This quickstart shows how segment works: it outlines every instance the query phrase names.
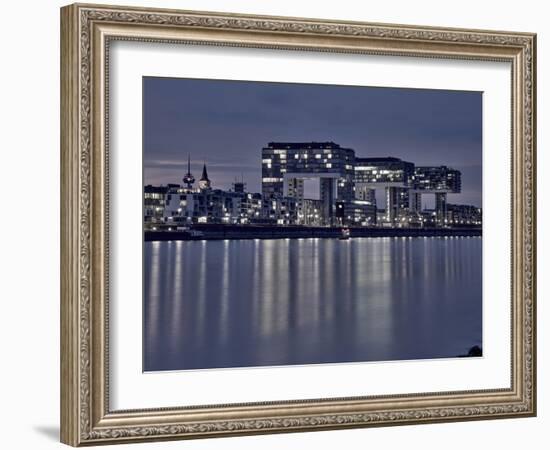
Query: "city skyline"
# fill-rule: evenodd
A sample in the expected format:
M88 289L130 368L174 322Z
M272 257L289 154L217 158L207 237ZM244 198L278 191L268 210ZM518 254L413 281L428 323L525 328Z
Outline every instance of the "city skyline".
M462 171L463 191L452 199L458 203L481 206L481 191L482 97L480 92L450 91L234 81L161 78L145 77L143 83L144 107L144 184L158 185L172 183L181 184L187 169L187 157L191 154L191 172L198 178L205 162L214 187L228 189L235 180L243 178L250 192L261 192L261 149L271 140L332 141L353 149L358 157L392 156L421 165L445 165Z
M445 358L483 356L482 291L483 212L481 206L482 93L213 80L143 78L144 185L143 190L143 275L144 279L143 368L145 372Z

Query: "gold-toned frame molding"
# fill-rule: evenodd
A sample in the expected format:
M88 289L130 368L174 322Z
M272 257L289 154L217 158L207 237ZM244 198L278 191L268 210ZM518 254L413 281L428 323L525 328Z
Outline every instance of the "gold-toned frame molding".
M149 440L191 438L466 420L532 416L536 414L535 242L535 69L536 35L526 33L440 28L321 20L76 4L61 8L61 441L74 446ZM109 43L113 40L133 40L264 48L503 61L512 64L512 234L512 325L511 387L507 389L312 400L129 411L112 411L109 407L108 384L108 75Z

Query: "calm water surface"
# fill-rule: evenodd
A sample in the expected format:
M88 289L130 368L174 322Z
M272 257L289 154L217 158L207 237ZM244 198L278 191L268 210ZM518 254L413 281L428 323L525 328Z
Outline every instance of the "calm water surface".
M145 242L144 274L144 371L301 364L416 359L451 357L466 353L474 345L481 345L482 329L482 239L474 237L447 238L355 238L347 241L321 239Z

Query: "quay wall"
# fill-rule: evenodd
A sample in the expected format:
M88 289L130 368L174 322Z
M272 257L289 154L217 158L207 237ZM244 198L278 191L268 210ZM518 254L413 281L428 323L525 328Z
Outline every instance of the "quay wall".
M189 233L184 231L145 231L144 236L145 241L194 240L246 239L274 239L297 238L338 238L342 236L342 227L315 227L293 226L260 226L216 225L194 225L193 230L200 231L203 236L193 236ZM482 236L482 230L478 227L444 228L378 228L358 227L349 229L351 238L362 237L423 237Z

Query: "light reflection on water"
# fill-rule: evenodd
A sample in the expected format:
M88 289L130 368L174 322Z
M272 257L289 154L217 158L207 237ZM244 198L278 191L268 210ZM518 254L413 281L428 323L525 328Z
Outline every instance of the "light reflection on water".
M466 353L474 345L481 345L482 327L481 238L356 238L346 241L327 239L236 240L215 241L145 242L144 287L144 371L232 367L416 359L451 357Z

